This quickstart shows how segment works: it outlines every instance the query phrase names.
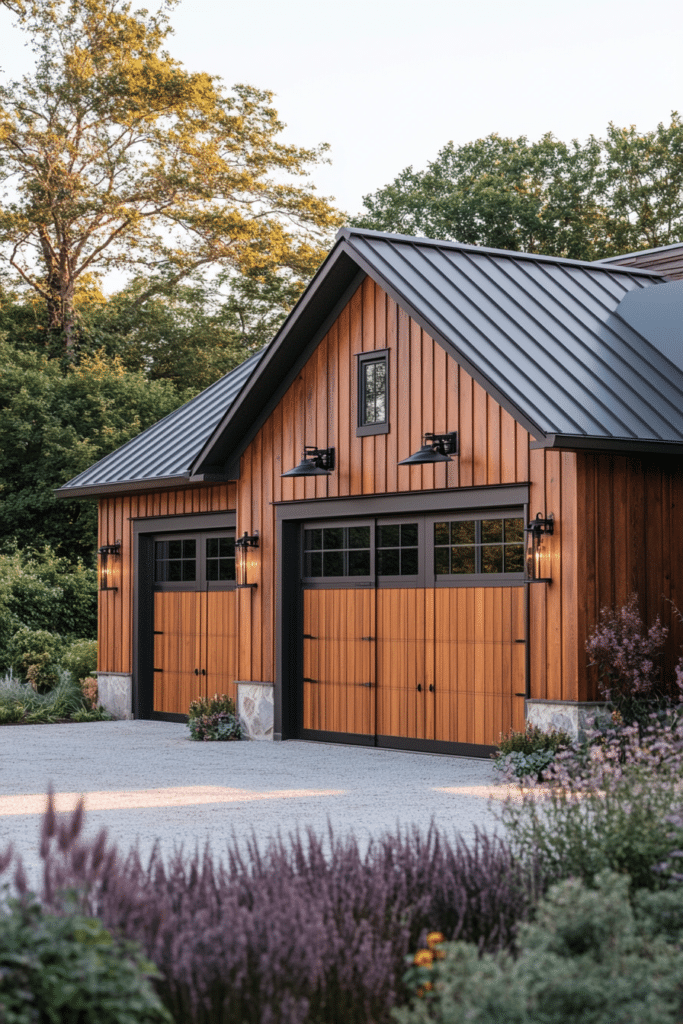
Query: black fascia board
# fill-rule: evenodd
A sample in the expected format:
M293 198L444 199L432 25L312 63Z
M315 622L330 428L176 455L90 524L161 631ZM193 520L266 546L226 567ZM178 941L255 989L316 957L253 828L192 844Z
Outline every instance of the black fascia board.
M120 495L129 493L150 492L178 487L187 487L192 483L187 475L161 478L148 478L144 480L113 482L72 487L66 485L53 491L56 498L70 498L103 497L111 495Z
M617 454L657 454L677 456L683 454L683 442L657 439L616 438L612 437L599 437L588 435L572 435L550 434L544 439L530 442L530 449L581 450L611 452Z
M190 477L202 472L216 472L218 467L224 468L232 480L238 473L235 462L277 403L273 403L274 392L281 396L299 371L302 354L314 349L338 315L340 303L345 304L358 287L365 275L343 245L336 245L319 269L308 288L268 347L258 367L190 467Z

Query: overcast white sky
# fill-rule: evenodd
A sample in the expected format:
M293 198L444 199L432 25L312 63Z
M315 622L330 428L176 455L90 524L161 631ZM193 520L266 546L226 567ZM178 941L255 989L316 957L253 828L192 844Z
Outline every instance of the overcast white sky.
M219 74L228 85L241 81L274 91L280 118L287 123L286 140L302 145L330 142L332 165L313 172L316 186L350 214L360 212L363 195L388 183L407 165L423 167L449 139L460 144L493 132L536 138L548 130L563 140L603 134L609 121L649 131L676 109L683 111L683 3L679 0L566 0L470 0L349 0L339 4L308 0L184 0L171 15L176 32L169 49L189 68ZM12 77L28 67L28 55L7 11L0 11L0 67Z

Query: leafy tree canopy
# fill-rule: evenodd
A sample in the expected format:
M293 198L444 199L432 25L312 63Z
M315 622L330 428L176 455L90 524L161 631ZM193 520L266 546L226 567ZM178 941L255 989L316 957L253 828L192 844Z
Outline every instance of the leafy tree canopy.
M586 142L565 144L548 133L535 143L524 136L514 139L493 134L458 147L449 142L423 172L407 167L391 184L363 198L365 212L352 222L357 226L507 249L588 260L678 242L683 232L683 125L677 112L672 112L670 125L660 123L654 131L642 134L634 127L620 128L610 123L605 140L590 136Z
M188 72L163 48L171 30L167 13L178 0L164 0L158 12L132 11L128 0L25 0L21 5L11 4L32 41L36 60L35 74L0 87L0 172L6 181L0 214L0 252L18 277L45 300L48 328L59 335L68 354L73 354L77 344L75 297L78 279L115 270L145 274L146 286L136 291L135 302L141 306L150 295L168 291L202 268L228 268L261 283L280 273L290 282L308 277L320 260L331 230L342 217L302 179L324 155L326 146L306 150L277 141L282 128L269 92L240 84L229 94L215 75Z
M56 553L92 564L96 545L96 502L89 500L75 502L56 500L52 490L172 411L187 397L167 381L150 381L144 373L126 371L119 359L106 359L102 354L84 355L77 366L65 366L36 352L19 350L0 340L0 535L15 538L21 548L49 544Z

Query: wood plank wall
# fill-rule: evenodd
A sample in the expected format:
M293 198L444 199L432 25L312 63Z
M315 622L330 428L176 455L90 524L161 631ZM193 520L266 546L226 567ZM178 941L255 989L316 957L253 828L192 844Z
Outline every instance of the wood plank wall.
M658 614L670 631L666 650L665 669L670 672L681 653L683 626L673 607L683 610L683 532L680 525L683 508L683 469L680 458L661 456L638 457L580 453L577 457L577 506L581 529L578 535L577 569L581 583L577 616L579 699L599 699L595 670L588 670L583 641L599 618L600 608L621 606L633 591L638 595L641 615L649 626Z
M260 530L261 564L257 590L239 592L240 650L239 679L274 681L275 594L275 511L270 502L524 482L530 479L529 434L395 304L383 290L367 277L242 457L237 509L237 532ZM358 438L356 434L356 353L386 348L390 349L390 433ZM447 465L400 468L397 463L421 447L423 432L439 432L459 431L460 456ZM298 464L305 445L336 448L337 470L329 477L282 479L280 474ZM545 472L543 453L535 453L535 467L542 470L539 494L547 489L549 501L554 501L558 485L551 471ZM563 687L557 680L547 687L542 665L534 686L544 694ZM546 506L540 496L532 514ZM564 586L572 585L569 572Z
M99 592L98 669L103 672L132 673L133 581L133 520L140 518L235 510L236 504L235 483L229 483L159 492L130 495L101 499L99 505L98 546L122 541L122 553L116 571L118 575L118 591Z

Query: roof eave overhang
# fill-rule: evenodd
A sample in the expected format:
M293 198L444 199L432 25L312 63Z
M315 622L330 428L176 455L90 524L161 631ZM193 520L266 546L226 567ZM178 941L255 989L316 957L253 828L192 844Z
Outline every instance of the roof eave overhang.
M628 454L650 454L683 455L683 442L647 439L600 437L577 435L549 434L545 438L530 442L530 449L547 449L583 451L598 451Z
M203 478L191 479L189 475L161 477L132 481L125 481L87 485L71 487L68 484L54 490L55 498L89 498L123 494L155 491L187 486L194 483L201 483Z
M353 235L342 230L335 246L273 341L243 391L222 420L191 466L190 473L228 471L233 478L238 474L238 460L291 381L293 374L328 330L364 277L371 276L411 318L450 355L505 409L534 437L545 443L546 433L496 387L467 359L440 332L390 281L353 246Z

